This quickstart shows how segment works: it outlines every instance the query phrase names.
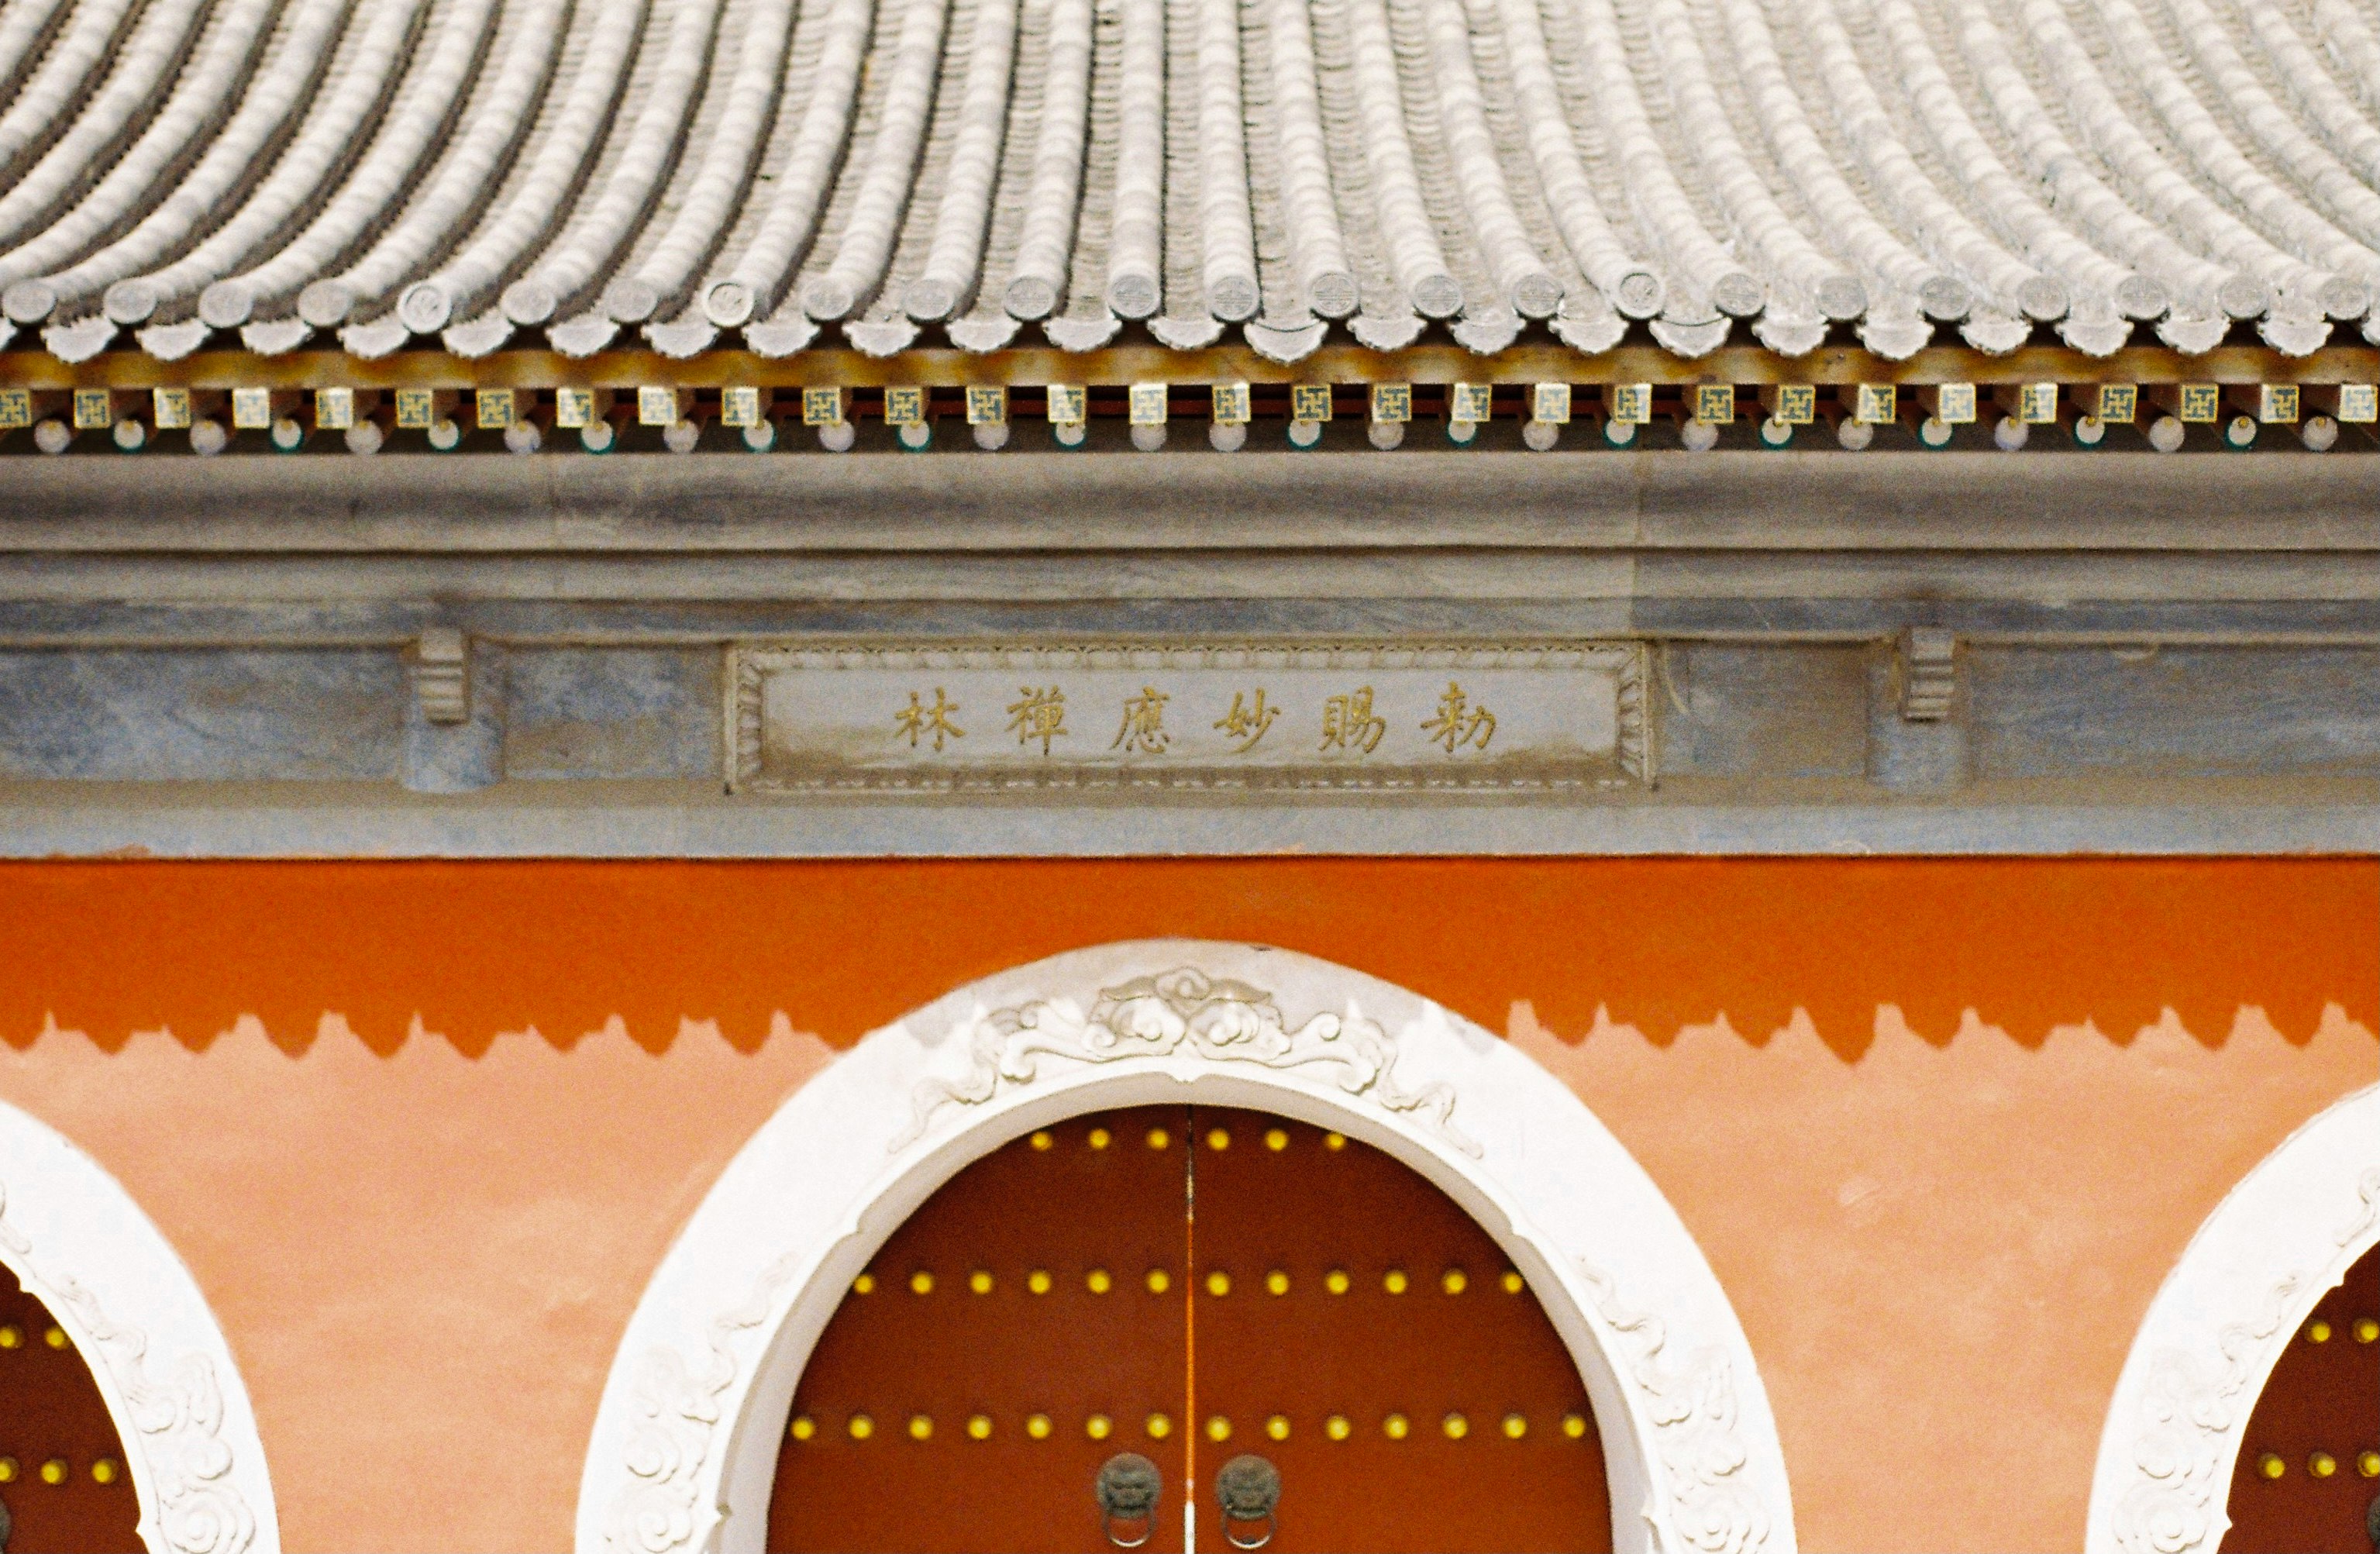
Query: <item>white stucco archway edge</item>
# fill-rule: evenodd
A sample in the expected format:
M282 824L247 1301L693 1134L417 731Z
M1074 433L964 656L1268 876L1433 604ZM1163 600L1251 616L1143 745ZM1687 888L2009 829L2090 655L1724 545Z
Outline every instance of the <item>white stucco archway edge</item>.
M582 1554L759 1554L783 1421L808 1354L849 1285L892 1229L959 1169L1016 1135L1084 1111L1135 1105L1199 1103L1263 1109L1337 1130L1387 1150L1452 1196L1500 1242L1536 1294L1579 1365L1605 1447L1617 1548L1628 1554L1792 1554L1796 1545L1784 1460L1753 1355L1724 1293L1684 1226L1645 1172L1572 1091L1505 1041L1412 992L1297 953L1232 943L1150 940L1074 952L983 979L869 1035L788 1099L732 1161L661 1264L629 1323L607 1379L582 1480L576 1536Z
M2119 1376L2096 1460L2086 1536L2087 1554L2212 1554L2230 1524L2225 1507L2247 1425L2270 1372L2318 1302L2380 1238L2380 1085L2339 1099L2300 1128L2234 1186L2197 1232L2152 1303Z
M278 1524L265 1461L248 1395L223 1333L192 1276L164 1237L121 1184L93 1159L45 1123L0 1101L0 1259L46 1307L88 1365L126 1451L126 1466L139 1502L139 1534L150 1554L279 1554Z

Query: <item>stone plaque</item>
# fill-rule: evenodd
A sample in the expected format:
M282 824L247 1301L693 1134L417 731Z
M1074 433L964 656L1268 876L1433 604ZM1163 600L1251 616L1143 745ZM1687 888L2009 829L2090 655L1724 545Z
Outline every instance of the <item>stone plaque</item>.
M759 790L947 791L1116 788L1520 791L1626 785L1651 780L1643 700L1644 645L1636 643L1419 644L1072 643L1007 646L808 642L739 645L730 649L727 719L733 786Z

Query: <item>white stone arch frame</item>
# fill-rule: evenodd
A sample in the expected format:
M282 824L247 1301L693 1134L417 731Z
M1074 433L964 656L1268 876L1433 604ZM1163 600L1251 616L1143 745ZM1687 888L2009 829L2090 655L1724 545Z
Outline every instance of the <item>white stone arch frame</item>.
M1449 1193L1495 1237L1528 1280L1579 1366L1603 1439L1617 1547L1624 1554L1792 1554L1796 1545L1783 1453L1749 1345L1709 1266L1652 1180L1572 1092L1504 1040L1411 992L1314 957L1245 944L1152 940L1074 952L986 978L869 1035L791 1097L737 1154L662 1261L628 1325L607 1379L582 1480L576 1536L582 1554L759 1553L784 1416L809 1351L854 1278L893 1228L959 1169L1020 1134L1090 1110L1191 1102L1264 1109L1342 1131L1386 1150Z
M277 1554L280 1545L274 1500L249 1401L224 1335L193 1277L154 1223L107 1170L58 1132L15 1107L0 1101L0 1259L48 1309L85 1360L110 1413L139 1502L139 1534L150 1554Z
M2301 1127L2235 1185L2199 1229L2155 1298L2131 1346L2109 1410L2096 1461L2086 1535L2088 1554L2212 1554L2230 1524L2225 1506L2247 1424L2275 1364L2318 1302L2380 1238L2380 1085L2341 1099Z

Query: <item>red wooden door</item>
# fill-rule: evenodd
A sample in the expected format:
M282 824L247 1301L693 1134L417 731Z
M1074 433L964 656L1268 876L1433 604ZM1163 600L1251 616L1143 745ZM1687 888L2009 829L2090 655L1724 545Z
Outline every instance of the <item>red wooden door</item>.
M2380 1544L2380 1248L2363 1256L2294 1336L2256 1402L2239 1458L2227 1508L2233 1525L2220 1544L2226 1554L2367 1554Z
M1159 1455L1181 1427L1187 1382L1184 1198L1187 1159L1183 1111L1178 1107L1086 1117L1012 1143L961 1172L892 1233L821 1335L797 1389L771 1499L771 1549L833 1551L1046 1551L1106 1548L1090 1489L1100 1463L1122 1449ZM1161 1519L1151 1554L1179 1554L1180 1526Z
M1006 1147L958 1174L892 1235L823 1332L797 1390L783 1445L770 1517L770 1548L779 1550L1100 1550L1111 1547L1092 1489L1100 1463L1123 1450L1151 1458L1165 1481L1148 1550L1181 1554L1186 1486L1198 1548L1226 1548L1214 1478L1229 1458L1257 1453L1281 1475L1269 1548L1286 1554L1323 1550L1550 1551L1609 1548L1609 1515L1600 1447L1575 1369L1538 1304L1485 1232L1435 1187L1380 1152L1306 1125L1250 1111L1169 1107L1084 1117Z
M1491 1238L1451 1200L1389 1155L1313 1127L1256 1113L1199 1111L1195 1231L1201 1274L1196 1329L1203 1546L1221 1548L1210 1485L1222 1455L1244 1446L1272 1460L1282 1474L1280 1554L1360 1549L1380 1554L1609 1549L1610 1512L1599 1445L1575 1366L1542 1310Z
M3 1542L11 1554L119 1554L138 1548L138 1498L125 1472L125 1452L91 1372L42 1302L23 1290L14 1272L0 1268L0 1505L6 1505L10 1530Z

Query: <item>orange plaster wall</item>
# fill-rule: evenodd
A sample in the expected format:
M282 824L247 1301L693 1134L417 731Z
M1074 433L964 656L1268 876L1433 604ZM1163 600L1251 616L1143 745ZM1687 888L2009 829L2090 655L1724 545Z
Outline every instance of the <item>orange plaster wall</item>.
M2252 1014L2214 1049L2170 1023L2143 1032L2127 1047L2069 1026L2029 1051L1998 1030L1974 1026L1941 1048L1922 1041L1888 1012L1864 1058L1845 1065L1801 1022L1755 1049L1721 1028L1691 1029L1665 1050L1623 1029L1601 1029L1573 1047L1549 1037L1520 1008L1511 1036L1579 1092L1659 1183L1705 1251L1744 1326L1779 1421L1806 1550L2057 1550L2079 1548L2100 1429L2134 1330L2189 1237L2233 1184L2313 1112L2380 1076L2380 1051L2370 1030L2336 1016L2300 1049Z
M225 1329L259 1417L287 1548L298 1550L518 1550L567 1548L580 1464L613 1347L651 1269L741 1140L832 1054L812 1037L790 1037L746 1055L704 1033L656 1058L618 1035L593 1035L565 1052L525 1036L498 1039L476 1061L443 1043L414 1041L384 1059L354 1041L326 1040L292 1059L250 1026L224 1035L201 1055L152 1033L107 1056L88 1041L53 1038L0 1059L0 1094L64 1131L111 1170L181 1251Z
M2184 1242L2228 1185L2311 1113L2380 1075L2380 865L2368 862L1279 862L647 865L37 865L0 868L0 1095L56 1124L115 1172L184 1253L224 1324L259 1413L290 1548L565 1548L584 1444L616 1334L670 1236L738 1145L782 1099L865 1029L971 977L1081 943L1167 932L1281 942L1387 976L1503 1031L1569 1082L1645 1163L1705 1248L1745 1324L1779 1420L1806 1548L2058 1549L2076 1546L2103 1410L2134 1326Z

